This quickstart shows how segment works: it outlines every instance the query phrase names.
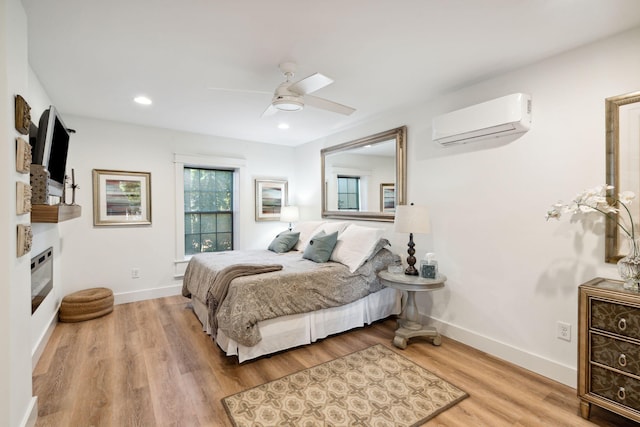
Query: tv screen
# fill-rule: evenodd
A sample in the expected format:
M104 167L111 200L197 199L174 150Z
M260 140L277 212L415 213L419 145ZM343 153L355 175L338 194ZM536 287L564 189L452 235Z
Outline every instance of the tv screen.
M36 142L32 150L32 162L35 164L42 164L49 172L49 195L62 197L70 135L69 131L59 115L55 107L51 106L40 116L39 127Z

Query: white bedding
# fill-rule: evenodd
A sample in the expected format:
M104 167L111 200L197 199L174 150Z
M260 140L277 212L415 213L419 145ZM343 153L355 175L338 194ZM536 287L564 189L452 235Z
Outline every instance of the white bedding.
M280 317L259 322L258 326L263 339L256 345L251 347L243 346L230 339L218 328L216 343L229 356L237 355L240 363L264 355L307 344L326 337L330 335L366 325L394 314L399 314L401 310L401 292L391 288L386 288L346 305L319 310L307 313L297 314ZM211 335L207 306L194 297L192 301L194 312L202 323L204 331Z

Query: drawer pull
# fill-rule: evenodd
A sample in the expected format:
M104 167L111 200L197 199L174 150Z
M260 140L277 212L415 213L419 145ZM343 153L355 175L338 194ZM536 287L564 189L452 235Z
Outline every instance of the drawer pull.
M625 330L627 326L625 318L621 318L618 323L618 328L623 331Z
M618 360L619 365L623 367L625 367L627 364L626 358L625 354L620 354Z
M624 400L626 397L625 389L622 387L620 387L617 393L617 395L620 400Z

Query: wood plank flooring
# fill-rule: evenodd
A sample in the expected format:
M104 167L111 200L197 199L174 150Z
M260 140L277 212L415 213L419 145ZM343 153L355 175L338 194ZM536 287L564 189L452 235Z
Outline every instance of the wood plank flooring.
M74 427L95 426L231 426L220 401L223 397L320 363L351 353L377 343L383 344L468 392L470 397L429 421L426 426L597 426L617 427L638 426L632 422L594 406L590 422L579 417L579 403L574 389L512 365L445 337L440 347L434 347L427 341L413 340L406 350L395 349L391 342L396 322L391 319L328 338L313 344L238 365L236 357L226 357L204 332L184 297L176 296L115 306L113 313L101 318L74 324L59 323L33 373L34 395L38 396L38 426Z

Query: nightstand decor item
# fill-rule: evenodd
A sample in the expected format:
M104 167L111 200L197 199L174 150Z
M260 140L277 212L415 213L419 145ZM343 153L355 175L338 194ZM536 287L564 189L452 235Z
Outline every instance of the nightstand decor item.
M26 174L30 172L30 167L32 160L32 156L31 147L29 143L25 140L21 138L16 138L16 171L21 173Z
M435 258L435 253L427 253L424 260L420 261L420 276L424 278L431 279L435 279L438 274L438 264Z
M19 95L15 95L15 127L21 134L25 135L29 135L29 129L31 122L30 110L31 108L23 97Z
M624 191L616 195L613 191L615 187L608 185L602 185L584 191L576 196L568 205L561 202L552 205L546 216L547 220L551 218L559 219L565 213L579 218L594 213L602 214L609 221L614 221L621 236L625 237L628 243L627 254L617 262L618 271L625 284L626 289L640 290L640 243L637 236L632 215L629 206L635 197L634 193L630 191Z
M394 225L394 231L397 233L409 233L408 252L407 260L408 266L405 270L405 274L410 275L418 276L419 272L415 267L416 262L413 238L413 233L424 234L430 233L428 210L425 206L416 206L412 204L410 205L400 205L396 206Z

